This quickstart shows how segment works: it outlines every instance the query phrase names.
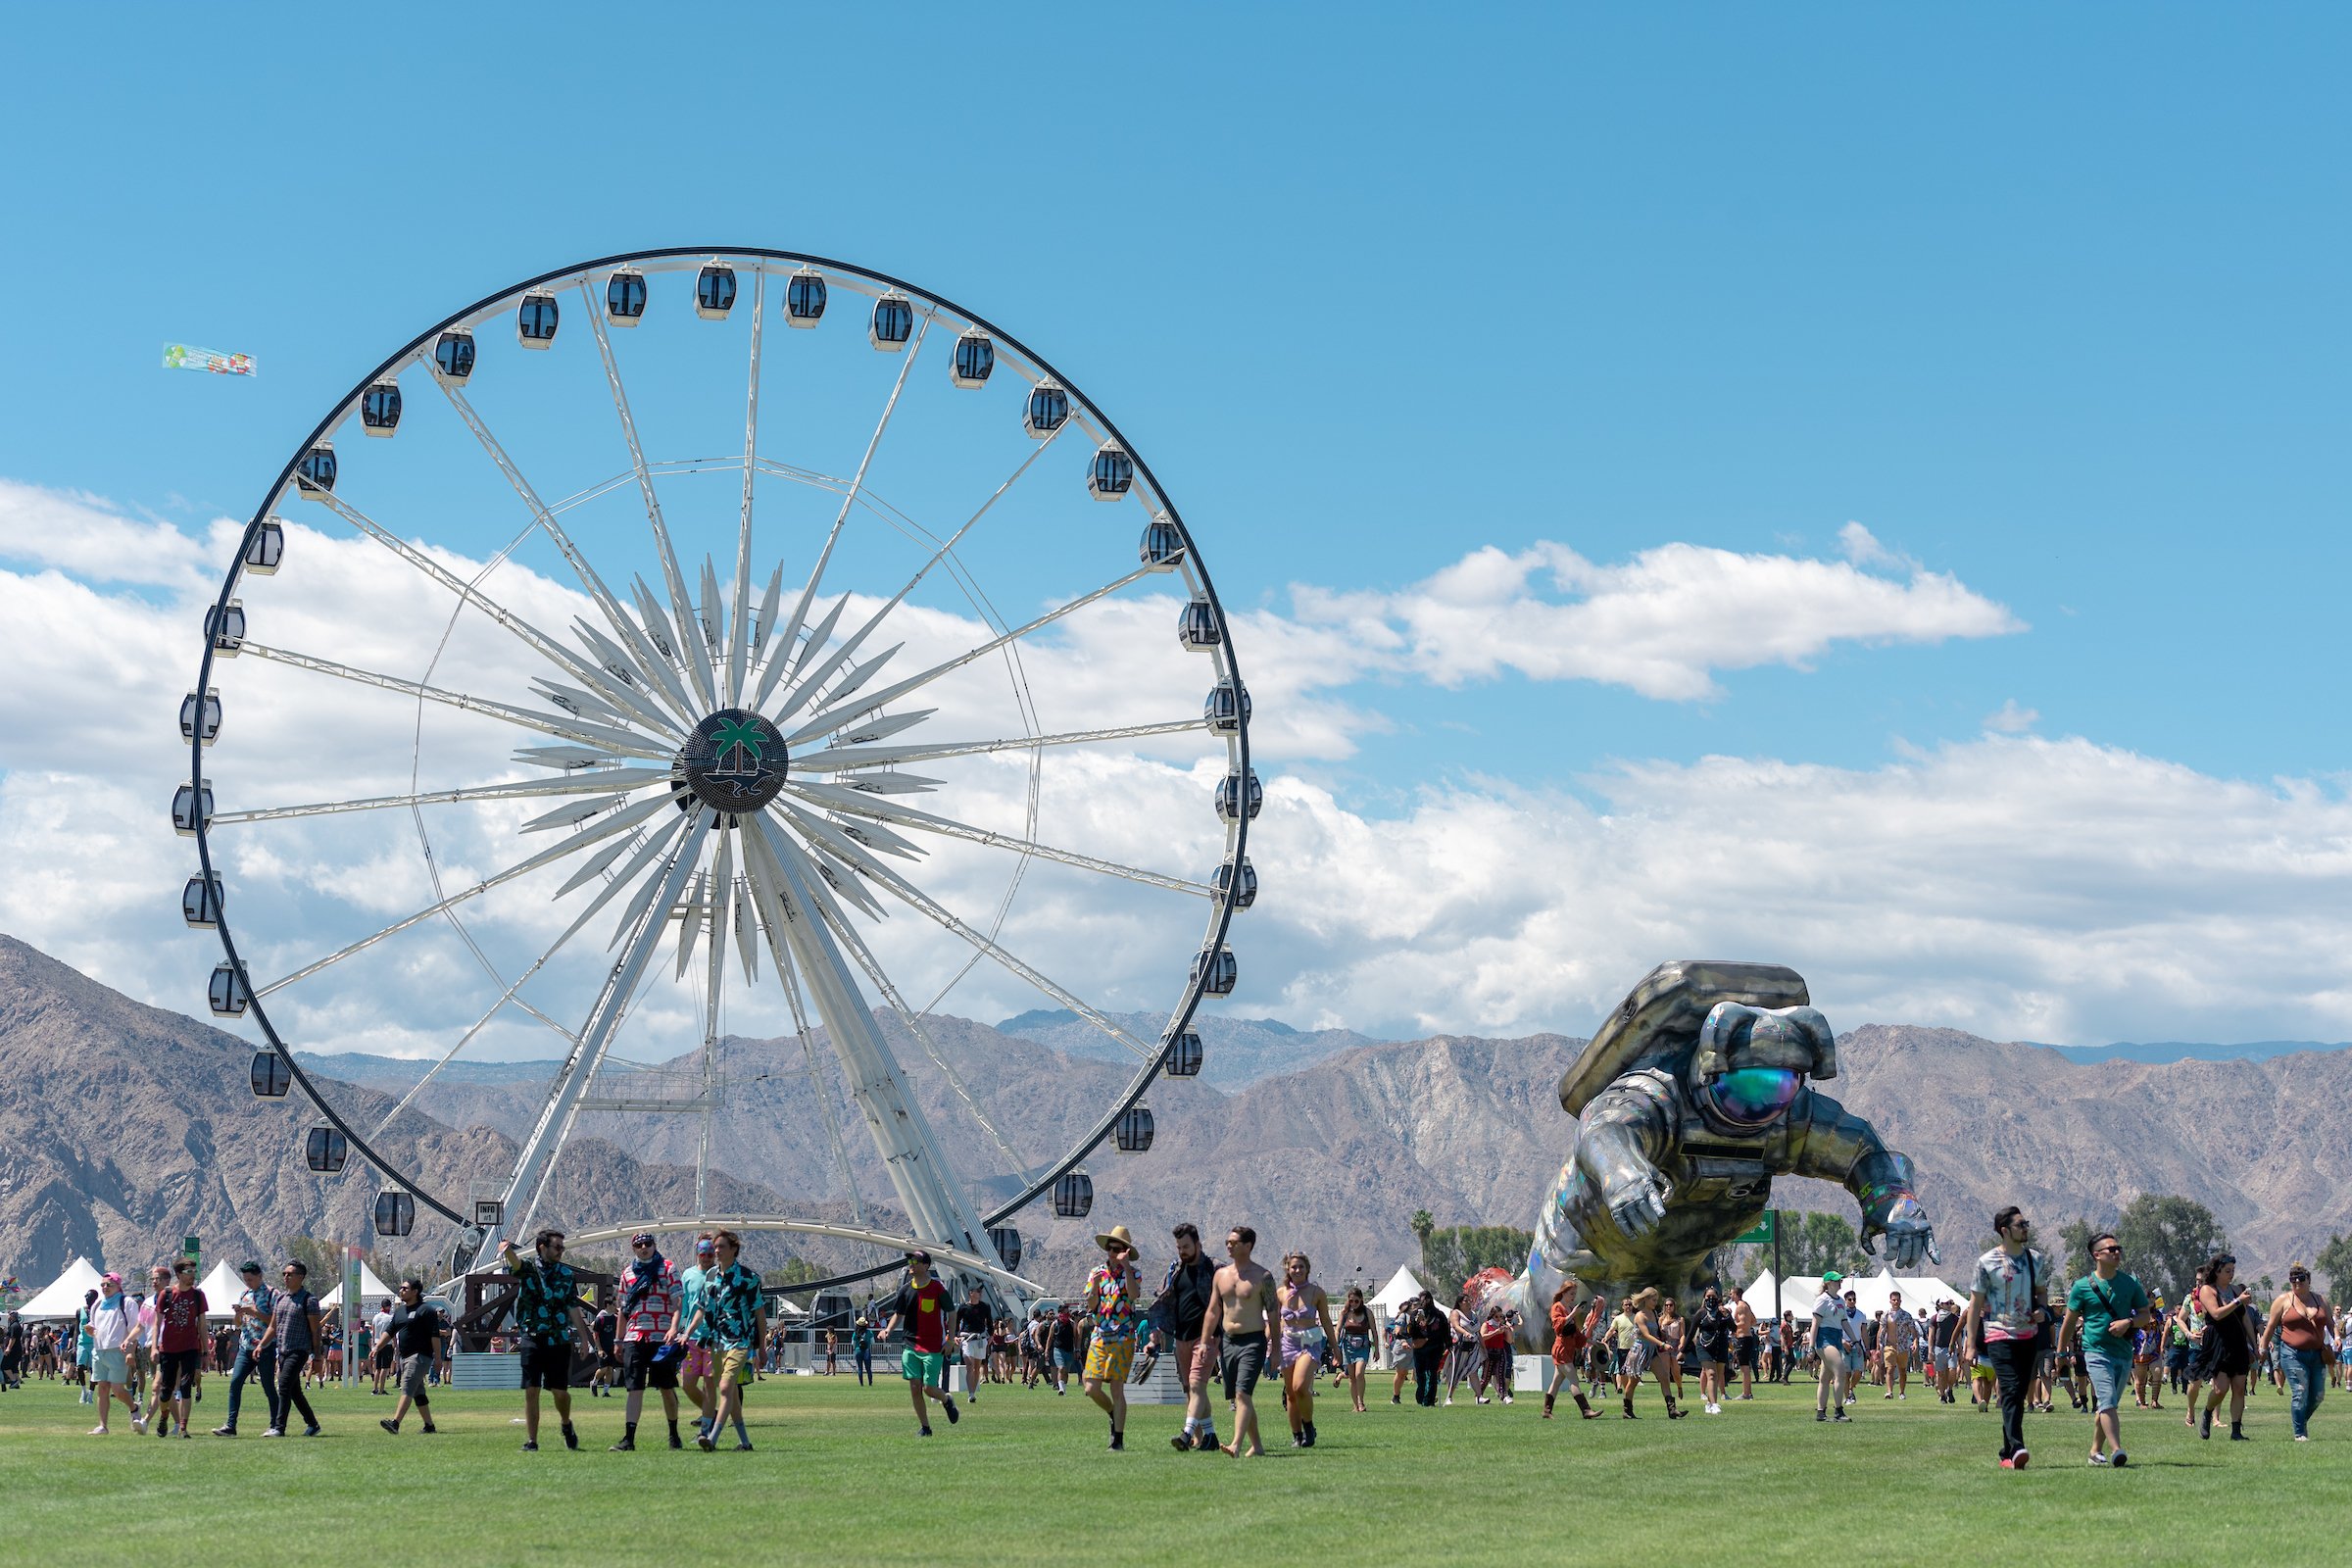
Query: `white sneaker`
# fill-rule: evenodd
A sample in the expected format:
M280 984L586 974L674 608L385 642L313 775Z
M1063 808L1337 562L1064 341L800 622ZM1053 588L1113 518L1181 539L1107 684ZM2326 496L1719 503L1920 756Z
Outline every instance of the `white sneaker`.
M143 1436L146 1430L146 1423L144 1417L134 1416L131 1422L134 1433Z
M1449 1395L1443 1401L1445 1407L1451 1407L1454 1401Z
M1501 1404L1508 1405L1513 1403L1513 1398L1511 1395L1506 1394L1501 1396Z

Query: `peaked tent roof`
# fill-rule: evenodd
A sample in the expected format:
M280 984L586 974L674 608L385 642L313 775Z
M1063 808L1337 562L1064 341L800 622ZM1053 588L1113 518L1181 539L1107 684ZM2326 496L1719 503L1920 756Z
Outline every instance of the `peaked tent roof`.
M1422 1294L1425 1288L1407 1267L1401 1265L1391 1279L1371 1300L1369 1304L1377 1308L1389 1308L1398 1305Z
M233 1305L245 1289L240 1278L227 1258L223 1256L199 1286L206 1298L208 1319L224 1320L233 1317Z
M378 1277L364 1259L361 1265L362 1306L392 1298L394 1294L390 1287ZM320 1300L320 1307L330 1309L341 1305L343 1286L339 1278L335 1288Z
M86 1293L99 1288L102 1274L86 1257L77 1256L57 1279L16 1309L23 1320L71 1318L82 1308Z

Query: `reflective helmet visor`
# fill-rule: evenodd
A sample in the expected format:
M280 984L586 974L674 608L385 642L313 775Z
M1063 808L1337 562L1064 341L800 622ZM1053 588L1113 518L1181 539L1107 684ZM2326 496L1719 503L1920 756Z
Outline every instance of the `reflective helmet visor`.
M1707 1083L1706 1094L1711 1107L1729 1123L1745 1126L1758 1126L1770 1123L1788 1110L1801 1086L1802 1076L1789 1068L1752 1067L1730 1072Z

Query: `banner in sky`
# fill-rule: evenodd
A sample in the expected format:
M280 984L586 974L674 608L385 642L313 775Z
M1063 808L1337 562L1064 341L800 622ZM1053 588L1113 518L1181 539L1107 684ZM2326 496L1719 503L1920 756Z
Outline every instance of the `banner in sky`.
M251 376L256 373L256 365L252 356L245 354L230 354L174 342L164 347L163 368L204 371L219 374Z

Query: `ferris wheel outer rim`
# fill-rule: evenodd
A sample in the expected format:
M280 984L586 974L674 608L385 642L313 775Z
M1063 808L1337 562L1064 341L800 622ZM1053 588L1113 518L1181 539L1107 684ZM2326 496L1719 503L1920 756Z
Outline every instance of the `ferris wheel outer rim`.
M956 315L1006 344L1052 378L1095 418L1129 458L1185 542L1185 554L1225 634L1215 651L1226 676L1246 698L1247 686L1232 647L1229 618L1175 502L1157 480L1148 462L1093 399L1040 354L985 318L927 288L868 268L814 255L756 246L683 246L639 250L569 264L493 292L426 328L377 365L337 400L286 462L243 530L212 611L223 612L244 572L247 554L304 460L370 387L445 331L509 300L562 278L640 262L704 256L783 262L851 273L916 296ZM318 1090L270 1022L236 949L223 899L216 928L227 964L246 991L248 1011L305 1098L389 1186L405 1192L465 1231L474 1223L375 1152ZM1093 1132L1025 1190L982 1218L990 1228L1027 1207L1109 1139L1119 1120L1143 1099L1166 1059L1164 1049L1148 1061ZM1204 995L1211 965L1197 963L1180 1008L1163 1033L1163 1042L1189 1028ZM1242 881L1237 874L1218 906L1202 954L1224 949ZM1246 701L1233 735L1238 772L1246 781L1250 771L1250 717ZM207 785L200 715L191 741L191 786L198 804ZM194 815L200 876L214 877L207 819L199 806ZM195 688L199 697L208 690L216 652L207 617ZM1237 865L1246 860L1250 815L1244 808L1236 813L1232 857ZM889 1264L811 1283L828 1286L867 1279L898 1265Z

